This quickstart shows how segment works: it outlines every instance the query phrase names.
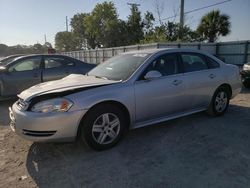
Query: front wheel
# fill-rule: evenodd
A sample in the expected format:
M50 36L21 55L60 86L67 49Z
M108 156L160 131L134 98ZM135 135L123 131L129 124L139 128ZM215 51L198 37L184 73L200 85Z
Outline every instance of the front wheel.
M217 89L216 92L215 92L209 107L207 111L208 114L214 116L218 116L223 115L226 111L228 107L230 98L230 95L228 89L224 87L221 87Z
M123 113L121 109L113 105L105 104L101 105L99 105L90 111L84 119L81 126L81 138L92 148L98 150L104 150L110 148L116 144L121 138L124 132L125 124L125 118Z

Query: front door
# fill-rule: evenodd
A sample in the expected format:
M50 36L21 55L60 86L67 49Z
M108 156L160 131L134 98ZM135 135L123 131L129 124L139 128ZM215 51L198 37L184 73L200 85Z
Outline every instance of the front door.
M155 59L144 72L140 79L135 82L135 92L136 114L136 123L144 122L149 120L156 119L179 113L182 111L185 100L183 97L185 92L185 84L183 80L183 74L180 72L178 58L176 54L165 54ZM150 80L145 80L144 75L148 72L153 70L160 72L162 76L158 78Z
M28 57L24 59L22 59L17 62L9 67L7 72L3 75L3 88L2 95L5 96L11 95L15 95L32 86L40 83L41 81L41 56L36 56L34 57Z

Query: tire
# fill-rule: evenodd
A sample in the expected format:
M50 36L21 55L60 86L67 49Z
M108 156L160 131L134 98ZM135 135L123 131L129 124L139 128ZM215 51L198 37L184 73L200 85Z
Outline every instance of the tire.
M86 116L83 120L81 124L81 130L80 135L82 140L86 142L88 146L96 150L103 150L108 149L112 147L119 142L123 135L125 131L126 123L124 114L122 110L118 107L114 105L108 104L102 104L95 107L90 111L88 112Z
M246 88L250 88L250 81L246 81L242 82L243 86Z
M223 87L219 87L215 92L209 106L207 110L207 113L212 116L220 116L224 114L227 111L229 103L230 98L230 94L229 90L225 87L221 86Z

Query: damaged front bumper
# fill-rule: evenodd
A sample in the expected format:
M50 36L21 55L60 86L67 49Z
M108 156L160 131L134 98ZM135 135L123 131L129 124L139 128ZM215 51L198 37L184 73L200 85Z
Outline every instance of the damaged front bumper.
M86 112L86 110L74 110L66 112L60 113L39 113L28 111L23 111L18 108L17 102L12 105L9 109L9 115L11 120L10 125L11 129L17 134L21 137L25 139L38 142L59 141L74 141L77 135L78 128L80 124L81 120L83 116Z

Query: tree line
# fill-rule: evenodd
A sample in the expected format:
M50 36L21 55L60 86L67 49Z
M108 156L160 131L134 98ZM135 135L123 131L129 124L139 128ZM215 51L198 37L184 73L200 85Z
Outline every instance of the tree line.
M48 49L52 48L52 45L48 42L46 42L46 43L42 45L43 44L37 43L33 45L20 45L8 46L4 44L0 44L0 57L2 57L14 54L35 54L48 53Z
M130 9L130 13L127 20L125 21L118 18L117 10L113 2L104 2L102 3L98 3L90 13L79 13L73 16L70 23L71 27L71 31L66 31L58 32L55 37L55 46L58 51L68 51L86 49L93 49L103 47L113 47L156 42L171 42L175 41L184 42L216 42L220 36L225 36L230 33L230 27L231 25L229 16L225 14L221 14L219 10L215 10L208 13L202 17L196 30L192 30L189 26L185 25L181 28L179 23L169 21L165 22L161 21L159 25L155 26L155 17L153 13L148 11L142 16L141 12L136 5L132 5Z

